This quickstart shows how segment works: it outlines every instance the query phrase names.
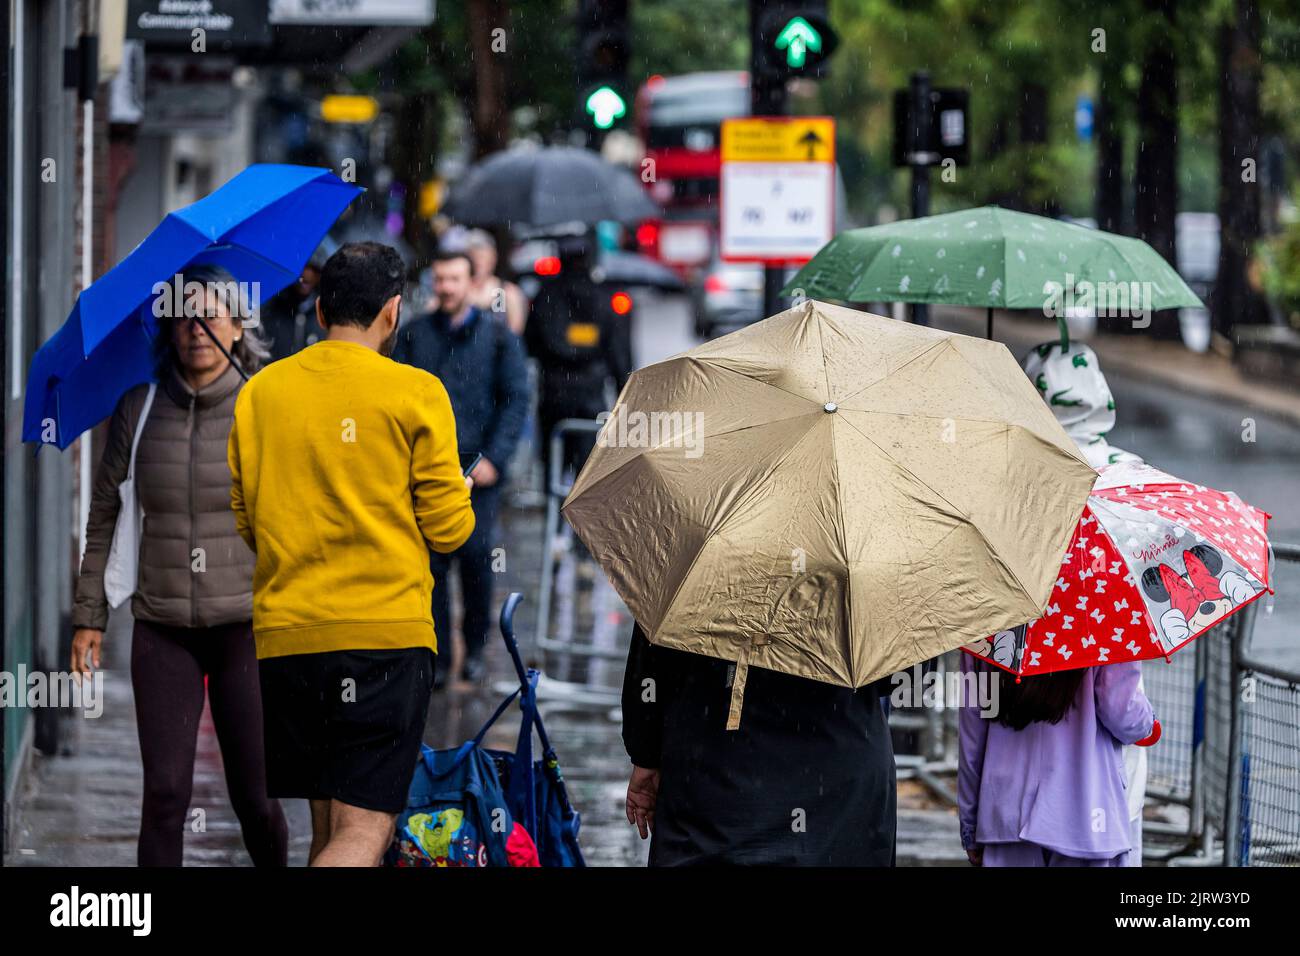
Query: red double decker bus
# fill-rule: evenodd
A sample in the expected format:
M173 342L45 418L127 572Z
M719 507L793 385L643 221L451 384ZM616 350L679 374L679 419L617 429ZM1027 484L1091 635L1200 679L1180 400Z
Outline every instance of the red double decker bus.
M641 252L670 266L685 275L708 262L717 236L720 165L720 129L722 120L750 114L749 75L744 71L727 71L651 77L638 92L635 105L637 129L645 150L642 178L655 201L664 209L663 218L644 222L637 230L637 242Z

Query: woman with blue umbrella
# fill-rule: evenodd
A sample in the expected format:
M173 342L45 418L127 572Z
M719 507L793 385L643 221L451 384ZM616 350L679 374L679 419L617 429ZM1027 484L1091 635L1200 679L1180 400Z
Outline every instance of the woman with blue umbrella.
M110 271L81 292L69 319L33 356L25 401L23 440L64 448L111 413L107 442L93 484L83 562L76 588L72 672L82 676L100 667L108 611L131 597L134 623L130 665L145 777L138 861L143 865L179 865L191 791L199 720L207 696L220 745L228 787L252 861L261 866L287 863L287 827L279 804L267 798L259 678L251 629L253 557L235 531L226 451L236 396L268 354L255 335L257 305L294 281L328 229L361 190L325 169L256 163L195 204L175 211Z
M159 316L154 350L157 384L135 386L120 399L110 421L107 443L95 478L83 560L74 605L73 672L88 673L99 666L109 606L104 577L121 503L119 488L130 472L144 520L139 541L138 577L132 603L131 674L144 776L144 794L138 850L139 865L181 865L184 823L189 809L198 729L206 692L223 758L228 790L250 855L257 866L287 864L287 825L278 801L267 798L259 681L251 623L253 555L239 538L230 504L231 478L225 455L235 402L246 375L255 371L268 353L256 335L250 303L221 293L238 287L232 275L219 267L199 266L182 274L183 289L203 289L202 308L181 308L179 316Z

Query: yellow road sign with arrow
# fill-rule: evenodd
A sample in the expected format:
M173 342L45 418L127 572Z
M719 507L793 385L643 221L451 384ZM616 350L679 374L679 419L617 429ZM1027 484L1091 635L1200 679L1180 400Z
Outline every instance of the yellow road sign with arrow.
M834 161L834 120L829 117L747 117L727 120L722 127L721 156L722 162L818 162L829 163Z

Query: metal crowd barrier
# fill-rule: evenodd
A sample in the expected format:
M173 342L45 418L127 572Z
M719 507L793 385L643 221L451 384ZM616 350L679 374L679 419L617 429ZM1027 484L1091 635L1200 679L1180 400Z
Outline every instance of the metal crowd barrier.
M1144 858L1179 865L1300 865L1300 672L1258 659L1251 648L1260 599L1196 640L1194 647L1167 660L1147 662L1143 667L1144 688L1162 722L1162 741L1148 752L1147 800L1185 808L1173 822L1145 821ZM917 746L896 754L900 779L917 778L937 794L955 803L942 775L957 769L956 711L940 705L891 711L891 728L913 733ZM1276 565L1300 563L1300 545L1274 545ZM949 654L931 662L940 671L956 667Z
M1218 864L1214 841L1224 816L1223 798L1227 778L1231 676L1228 671L1232 645L1253 628L1253 617L1245 610L1198 638L1191 649L1175 655L1168 661L1146 661L1143 666L1144 688L1162 725L1162 741L1148 752L1147 802L1183 807L1183 816L1171 822L1146 820L1143 832L1157 839L1144 841L1144 859L1172 861L1176 866Z
M1190 807L1194 790L1193 781L1196 772L1193 767L1202 749L1200 732L1203 726L1203 700L1197 700L1204 689L1202 669L1209 633L1193 645L1192 653L1175 654L1169 661L1151 661L1143 663L1143 681L1145 692L1162 724L1163 731L1160 746L1148 750L1147 796L1161 801Z
M1206 674L1204 701L1203 775L1196 786L1201 808L1201 845L1196 862L1221 863L1222 845L1218 843L1225 831L1228 809L1226 797L1230 779L1233 701L1232 647L1241 640L1247 639L1254 625L1255 611L1253 605L1228 620L1234 627L1212 635L1205 648Z
M580 680L566 681L551 677L540 690L544 697L597 708L618 706L621 696L614 662L621 664L625 659L632 626L617 628L609 623L617 617L621 603L594 562L590 562L594 570L590 630L580 626L575 605L577 561L561 561L561 573L557 579L554 546L562 531L560 508L573 487L564 474L564 443L567 436L599 433L602 424L591 419L567 418L557 423L550 434L549 470L546 479L546 505L542 569L534 642L539 657L555 664L554 672L564 674L577 664L582 673Z
M1261 598L1196 641L1195 655L1176 655L1169 665L1153 663L1143 669L1148 692L1166 730L1159 745L1151 749L1147 798L1188 807L1187 825L1166 827L1148 820L1144 830L1153 835L1173 833L1187 838L1182 848L1163 855L1173 865L1300 865L1300 672L1257 658L1251 647ZM1275 545L1275 578L1283 564L1300 563L1300 545ZM1147 858L1160 858L1147 843Z
M889 724L895 742L894 753L897 780L916 779L933 794L954 807L957 803L955 785L947 777L956 773L958 765L958 708L949 705L943 693L937 693L933 706L909 707L890 707ZM961 650L952 650L924 663L923 672L935 672L937 689L946 687L946 674L959 672ZM915 740L915 747L909 747L908 742Z
M1246 626L1232 646L1230 666L1230 714L1223 836L1225 841L1224 862L1230 866L1300 866L1300 671L1259 660L1252 651L1252 627ZM1300 563L1300 545L1275 545L1275 578L1283 563ZM1254 618L1257 602L1241 612Z

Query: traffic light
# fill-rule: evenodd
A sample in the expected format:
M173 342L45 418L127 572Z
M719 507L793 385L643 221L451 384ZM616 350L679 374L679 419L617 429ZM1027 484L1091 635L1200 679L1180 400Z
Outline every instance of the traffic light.
M790 0L776 3L754 3L753 63L756 69L768 80L782 82L794 78L822 79L827 74L826 63L838 44L838 36L830 26L825 0Z
M600 85L588 95L584 104L586 112L590 115L592 123L599 129L603 130L611 128L617 120L626 114L626 100L614 89L608 85Z
M578 53L577 62L579 105L583 113L584 125L600 134L614 126L629 113L630 93L628 83L628 68L630 53L627 0L580 0L577 15Z
M937 165L948 159L954 160L956 166L963 167L969 165L969 93L966 89L948 88L929 89L926 96L930 105L928 121L922 124L914 114L912 90L895 90L893 106L894 138L892 148L892 163L897 167Z

